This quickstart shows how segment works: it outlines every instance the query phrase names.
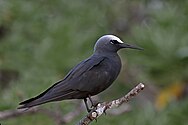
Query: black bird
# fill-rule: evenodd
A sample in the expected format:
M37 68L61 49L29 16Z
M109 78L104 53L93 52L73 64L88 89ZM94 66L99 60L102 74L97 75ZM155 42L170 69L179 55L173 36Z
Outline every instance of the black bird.
M70 99L84 99L85 104L88 111L89 112L90 110L87 103L87 99L88 97L91 103L93 107L93 105L94 105L90 97L95 95L103 91L109 87L117 77L120 71L121 67L121 61L119 56L117 53L117 51L123 48L129 48L142 50L142 48L128 44L123 42L117 37L113 35L105 35L98 39L98 40L95 45L93 55L87 59L83 61L77 65L66 75L64 79L56 83L50 87L48 89L37 96L33 98L27 100L20 103L21 107L18 107L19 109L24 108L28 108L39 105L45 103L54 101L58 101Z

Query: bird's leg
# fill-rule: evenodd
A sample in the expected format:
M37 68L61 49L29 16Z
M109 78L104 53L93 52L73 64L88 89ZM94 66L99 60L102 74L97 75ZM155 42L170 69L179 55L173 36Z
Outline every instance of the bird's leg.
M90 94L88 97L91 103L91 108L95 106L92 100Z
M87 102L87 98L84 98L84 102L87 110L88 112L88 114L91 110L88 106Z

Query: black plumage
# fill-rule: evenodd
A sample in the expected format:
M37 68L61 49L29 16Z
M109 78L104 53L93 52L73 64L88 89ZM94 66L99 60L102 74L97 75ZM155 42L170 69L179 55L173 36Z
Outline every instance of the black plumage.
M110 86L117 77L120 71L121 67L121 61L119 56L117 53L118 50L122 48L126 48L141 49L141 48L131 45L124 43L117 37L113 35L107 35L103 36L96 42L93 55L87 59L83 61L77 65L66 75L64 79L56 83L39 95L33 98L27 100L20 103L21 106L18 108L28 108L45 103L55 101L59 101L69 99L84 99L85 102L88 110L89 110L87 105L86 100L89 97L97 94L103 91Z

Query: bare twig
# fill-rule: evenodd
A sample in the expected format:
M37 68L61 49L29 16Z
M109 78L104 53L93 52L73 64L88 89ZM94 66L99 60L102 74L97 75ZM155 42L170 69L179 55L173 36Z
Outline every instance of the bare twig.
M78 125L87 125L93 121L95 119L96 119L104 113L106 113L104 112L108 109L114 108L119 106L123 103L127 103L130 99L137 95L140 91L144 89L144 84L141 83L139 84L135 87L127 94L124 96L120 98L109 102L105 102L97 104L96 108L95 106L94 109L92 111L79 121L80 122L76 124Z

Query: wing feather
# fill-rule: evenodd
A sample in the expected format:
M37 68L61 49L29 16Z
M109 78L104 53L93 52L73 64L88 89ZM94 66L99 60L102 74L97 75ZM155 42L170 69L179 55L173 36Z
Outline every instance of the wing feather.
M80 98L88 94L86 94L87 92L80 90L76 88L75 83L79 84L83 84L81 83L80 82L80 76L81 78L83 74L90 70L95 66L101 63L104 59L104 57L99 57L94 55L89 58L83 61L76 66L67 74L63 80L59 81L43 92L37 96L33 98L27 100L20 103L22 109L23 108L30 107L52 101L56 101L61 100L75 98Z

